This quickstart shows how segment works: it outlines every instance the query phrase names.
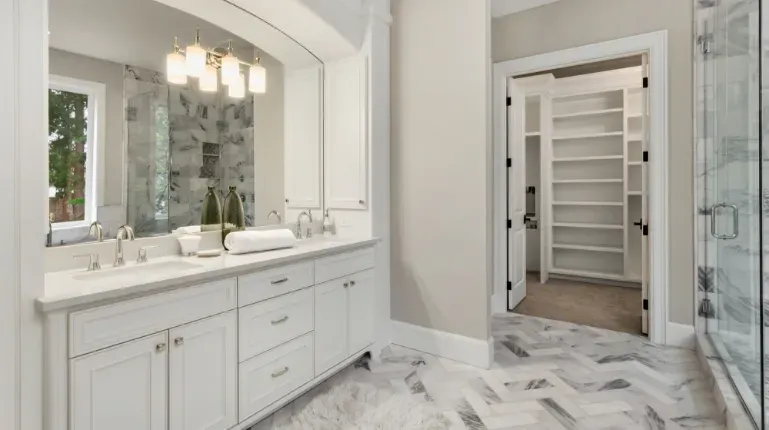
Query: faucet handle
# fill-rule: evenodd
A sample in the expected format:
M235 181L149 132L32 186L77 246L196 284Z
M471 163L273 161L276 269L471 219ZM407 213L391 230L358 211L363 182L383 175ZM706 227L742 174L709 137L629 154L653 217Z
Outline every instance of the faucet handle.
M148 250L151 249L158 248L158 245L154 245L152 246L140 247L138 251L138 254L137 263L144 263L148 262L147 253Z
M101 269L98 252L93 254L88 254L74 255L73 258L89 258L89 263L86 271L93 271Z

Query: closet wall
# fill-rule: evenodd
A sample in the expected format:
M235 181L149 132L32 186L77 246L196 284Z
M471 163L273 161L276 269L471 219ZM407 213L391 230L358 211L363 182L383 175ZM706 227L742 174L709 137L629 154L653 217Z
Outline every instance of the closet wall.
M542 75L519 80L527 96L526 111L527 186L533 185L535 172L541 173L541 184L537 191L540 207L537 212L538 230L529 230L527 239L538 243L528 244L529 270L542 259L544 280L551 274L629 282L641 282L643 206L644 189L642 151L643 108L642 75L641 66L558 79L551 75ZM537 152L541 158L539 163L532 163ZM537 244L544 252L536 253Z

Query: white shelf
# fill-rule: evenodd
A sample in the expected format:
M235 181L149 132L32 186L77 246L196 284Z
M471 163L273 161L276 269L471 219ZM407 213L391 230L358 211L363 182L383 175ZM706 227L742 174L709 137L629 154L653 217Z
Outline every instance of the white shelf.
M525 133L525 137L539 137L541 136L541 132L537 132L539 131L535 132L527 132Z
M614 113L622 113L624 108L614 108L612 109L595 110L570 113L567 114L553 115L552 118L555 119L572 118L586 116L593 116L609 114Z
M575 250L597 252L612 253L616 253L620 254L624 253L624 249L621 247L595 246L580 245L572 244L568 244L554 243L552 248L556 249Z
M638 135L628 135L628 141L631 142L641 142L642 140L642 136Z
M554 201L552 204L555 206L606 206L619 207L623 206L623 202L596 202L584 201L580 202L560 201Z
M578 223L553 223L553 227L576 228L590 229L613 230L624 230L624 225L602 224Z
M562 135L558 136L553 136L551 140L565 140L582 139L597 138L615 136L623 136L625 132L619 131L617 132L596 133L588 134Z
M642 191L628 191L627 195L628 194L630 196L639 196L643 195Z
M622 183L624 179L573 179L569 180L553 180L552 183L555 184L571 184L594 183Z
M632 161L627 163L629 167L630 166L641 166L643 162L641 161Z
M573 162L590 161L613 160L621 160L625 158L621 155L612 155L610 156L595 156L577 157L573 157L553 158L552 161L555 162Z
M556 274L587 278L596 278L609 280L624 281L630 281L622 275L617 274L613 273L608 273L589 271L580 271L556 268L552 268L549 273Z

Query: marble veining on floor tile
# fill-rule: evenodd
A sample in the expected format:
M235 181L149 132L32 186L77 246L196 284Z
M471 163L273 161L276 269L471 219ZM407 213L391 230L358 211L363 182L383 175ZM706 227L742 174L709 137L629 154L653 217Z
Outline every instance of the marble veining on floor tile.
M361 359L354 368L346 370L344 377L387 389L405 392L435 404L451 424L450 429L490 430L494 429L583 430L603 429L706 430L724 429L721 413L712 395L712 389L693 351L657 345L637 336L568 323L512 314L493 318L492 331L495 342L495 363L488 371L394 345L387 348L377 360ZM296 409L309 402L308 393L261 422L253 429L262 430L289 419ZM332 377L325 385L333 385L339 377Z

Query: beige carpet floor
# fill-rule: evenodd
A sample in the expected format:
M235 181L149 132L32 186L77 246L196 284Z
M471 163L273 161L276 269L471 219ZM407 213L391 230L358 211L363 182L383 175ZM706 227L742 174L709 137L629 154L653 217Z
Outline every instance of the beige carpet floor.
M513 311L525 315L558 320L634 334L641 334L641 289L594 284L567 280L551 279L545 284L540 284L538 274L528 274L527 279L527 296Z

